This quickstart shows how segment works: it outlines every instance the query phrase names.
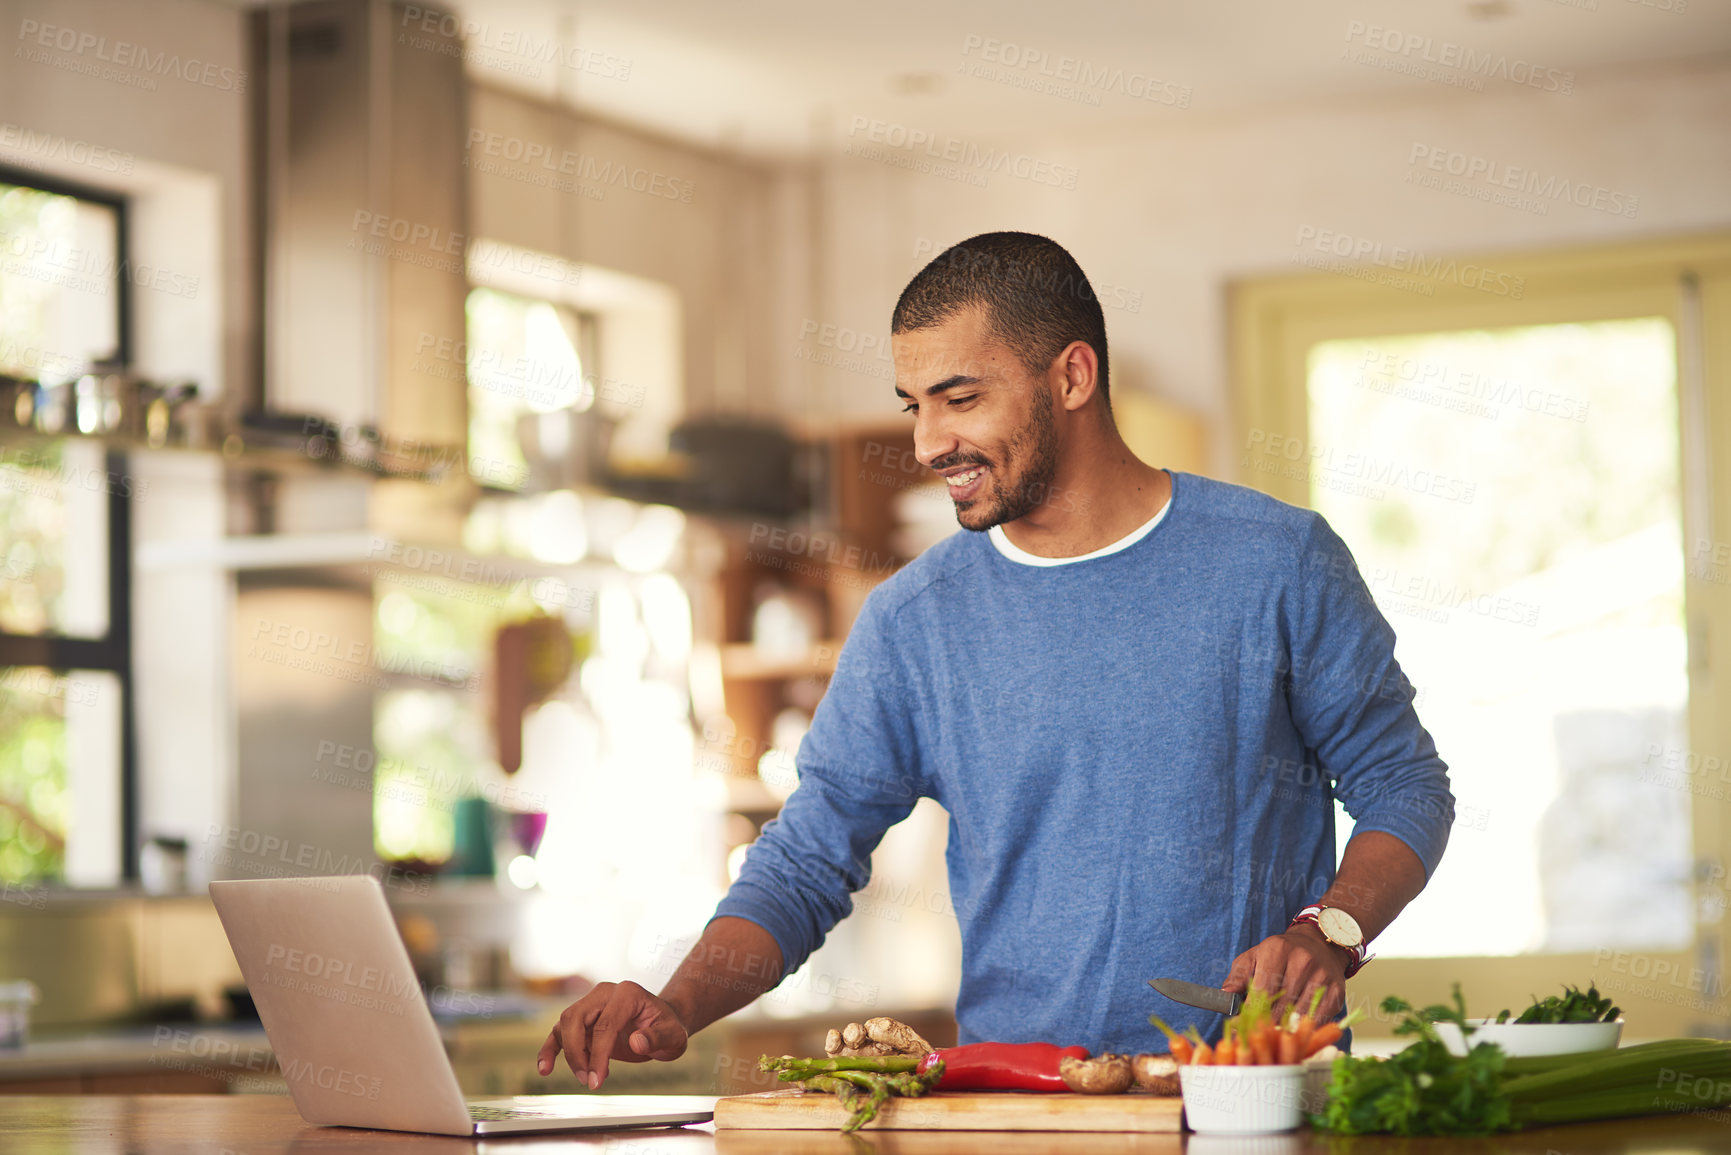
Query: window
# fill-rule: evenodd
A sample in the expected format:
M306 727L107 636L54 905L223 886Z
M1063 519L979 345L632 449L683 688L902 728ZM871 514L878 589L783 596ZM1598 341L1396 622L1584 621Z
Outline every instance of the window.
M1458 809L1447 855L1423 894L1375 945L1381 956L1350 993L1373 1010L1368 1033L1384 1033L1373 1011L1383 993L1439 1002L1459 980L1475 1013L1519 1006L1562 983L1597 982L1650 1037L1700 1032L1731 1008L1725 972L1727 830L1718 817L1731 780L1731 698L1708 673L1731 659L1731 510L1722 496L1731 428L1731 376L1722 336L1731 326L1731 237L1710 237L1553 254L1495 257L1458 268L1496 268L1498 281L1388 286L1330 274L1237 284L1232 303L1239 481L1323 512L1354 552L1362 576L1398 635L1397 654L1419 695L1418 710L1451 768Z
M477 482L499 489L551 489L578 479L564 477L564 462L585 456L572 440L579 427L571 417L591 410L596 399L595 379L584 370L594 363L595 327L593 318L560 304L530 299L491 288L475 288L466 301L470 457Z
M61 389L93 365L125 361L125 279L119 275L124 234L123 203L98 193L55 184L27 181L0 167L0 373ZM68 413L65 405L57 405L35 423L46 432L59 432Z
M484 699L468 687L489 650L500 617L500 591L480 584L414 581L414 575L385 570L377 579L374 636L381 663L389 668L420 670L421 678L396 677L375 699L374 734L379 763L374 769L375 851L386 861L444 862L455 850L457 800L498 785Z
M1351 548L1373 596L1398 633L1397 658L1422 694L1420 713L1450 766L1458 813L1449 853L1423 894L1377 945L1383 957L1616 949L1682 949L1694 940L1688 793L1651 787L1665 750L1685 747L1688 696L1674 330L1663 317L1321 342L1311 349L1308 373L1311 499ZM1469 909L1475 917L1460 927L1448 912Z
M10 378L3 423L16 431L0 443L0 882L109 886L132 873L130 740L131 714L128 590L130 490L125 455L92 441L54 436L98 425L101 392L81 385L91 368L124 366L127 354L124 203L105 194L0 170L0 372Z

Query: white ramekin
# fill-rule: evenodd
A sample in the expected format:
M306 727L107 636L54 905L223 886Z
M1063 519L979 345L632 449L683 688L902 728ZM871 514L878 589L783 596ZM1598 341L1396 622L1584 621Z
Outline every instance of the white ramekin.
M1186 1065L1179 1068L1187 1124L1195 1132L1226 1134L1267 1134L1295 1129L1303 1122L1302 1099L1305 1069L1300 1065L1246 1066L1208 1066Z

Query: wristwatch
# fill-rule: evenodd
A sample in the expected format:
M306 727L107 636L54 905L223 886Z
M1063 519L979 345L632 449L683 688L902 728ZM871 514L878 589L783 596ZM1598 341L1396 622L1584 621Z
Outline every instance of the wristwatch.
M1310 923L1316 927L1325 940L1348 951L1352 956L1342 977L1350 979L1375 956L1369 953L1361 927L1349 913L1339 908L1313 904L1303 909L1292 919L1288 929L1300 923Z

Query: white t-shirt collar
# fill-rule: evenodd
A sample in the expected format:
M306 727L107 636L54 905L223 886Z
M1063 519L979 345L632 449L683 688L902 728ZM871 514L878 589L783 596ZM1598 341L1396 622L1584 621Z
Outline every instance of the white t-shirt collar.
M991 527L987 532L992 543L1005 558L1020 564L1042 567L1052 567L1088 561L1111 555L1128 548L1147 536L1165 517L1172 504L1170 496L1167 501L1153 517L1125 537L1089 553L1072 557L1045 557L1032 554L1014 545L1008 538L1001 525Z

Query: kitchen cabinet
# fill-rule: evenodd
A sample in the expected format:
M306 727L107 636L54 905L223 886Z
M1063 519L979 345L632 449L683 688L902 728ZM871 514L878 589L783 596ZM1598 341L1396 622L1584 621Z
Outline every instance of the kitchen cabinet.
M776 747L776 718L792 708L808 718L823 695L850 627L871 590L899 570L913 551L903 534L898 500L932 479L914 457L911 424L804 435L824 464L815 503L821 511L807 524L756 522L720 526L726 554L714 580L712 626L725 705L723 718L702 719L701 764L727 776L728 809L757 828L775 814L792 784L792 748L781 751L780 765L764 764L764 755Z

